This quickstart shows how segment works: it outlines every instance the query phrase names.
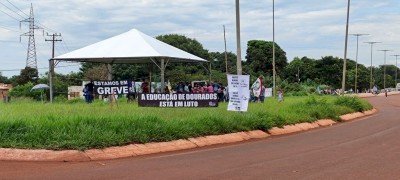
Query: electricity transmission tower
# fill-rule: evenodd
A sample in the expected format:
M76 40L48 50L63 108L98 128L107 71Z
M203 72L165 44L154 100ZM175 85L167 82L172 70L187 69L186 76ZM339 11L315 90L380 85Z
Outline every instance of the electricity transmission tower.
M33 5L31 4L30 14L28 18L24 20L20 21L20 27L22 22L23 24L24 22L29 23L29 32L27 32L21 35L22 36L27 36L29 37L28 44L27 52L26 67L29 67L37 69L37 57L36 53L35 34L35 30L37 29L41 29L39 26L35 25L34 15L33 10Z

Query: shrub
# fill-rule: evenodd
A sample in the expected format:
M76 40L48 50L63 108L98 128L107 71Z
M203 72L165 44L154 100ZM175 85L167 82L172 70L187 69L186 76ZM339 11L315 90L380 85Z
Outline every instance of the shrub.
M338 105L345 106L350 108L356 111L361 112L372 109L372 105L371 105L363 100L357 97L353 97L343 96L342 97L338 97L335 101L335 104Z
M34 87L33 83L29 82L28 83L14 87L10 92L10 96L15 97L28 97L36 99L40 99L41 94L40 91L32 91L30 90Z

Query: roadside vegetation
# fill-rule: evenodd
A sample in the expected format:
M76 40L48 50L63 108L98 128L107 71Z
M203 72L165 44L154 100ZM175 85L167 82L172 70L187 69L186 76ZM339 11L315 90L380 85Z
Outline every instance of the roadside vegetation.
M348 113L372 109L371 105L365 100L353 97L313 96L294 97L286 97L285 102L279 103L273 99L267 99L265 103L251 103L247 113L227 112L227 103L221 103L219 108L174 109L170 108L140 108L135 104L129 104L122 102L117 106L112 107L100 101L90 104L75 100L65 103L44 104L39 102L26 99L15 100L9 104L0 103L0 147L5 148L54 149L54 150L73 149L84 150L90 148L101 148L122 145L130 143L142 143L167 141L186 138L254 130L267 130L273 127L280 127L284 125L306 122L312 122L319 119L328 118L338 120L338 116Z

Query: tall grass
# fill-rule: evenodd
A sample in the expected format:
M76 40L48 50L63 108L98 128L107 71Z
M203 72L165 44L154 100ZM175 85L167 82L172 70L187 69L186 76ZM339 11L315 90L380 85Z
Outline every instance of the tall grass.
M170 108L141 108L134 104L128 104L120 101L119 107L112 107L100 101L92 104L81 102L46 104L26 100L21 100L7 104L0 104L0 147L7 148L27 148L36 149L41 148L58 150L63 149L77 149L82 150L90 148L100 148L125 144L134 142L141 143L166 141L185 138L253 130L267 130L273 127L304 122L310 122L324 118L338 119L339 115L361 110L366 110L372 108L366 101L357 98L351 100L327 96L317 97L313 96L309 97L287 97L284 102L280 103L270 98L263 104L258 103L250 104L248 113L227 112L227 103L223 103L217 108L200 108L188 109L180 108L176 109ZM357 106L361 104L361 109Z

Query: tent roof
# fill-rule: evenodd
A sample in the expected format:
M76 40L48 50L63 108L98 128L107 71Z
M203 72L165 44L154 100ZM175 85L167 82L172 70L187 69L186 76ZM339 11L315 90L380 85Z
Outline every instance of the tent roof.
M191 54L167 44L145 34L135 29L133 29L127 32L79 49L66 54L64 54L54 58L54 60L72 61L81 62L115 63L125 63L127 64L151 62L151 58L158 59L164 58L169 61L188 62L207 62L206 60Z

